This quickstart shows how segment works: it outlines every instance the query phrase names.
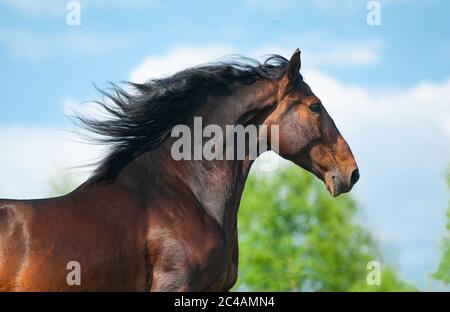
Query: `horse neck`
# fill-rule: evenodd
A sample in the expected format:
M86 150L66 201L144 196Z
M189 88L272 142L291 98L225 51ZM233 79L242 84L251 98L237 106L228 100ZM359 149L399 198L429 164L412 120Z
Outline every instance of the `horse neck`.
M243 160L191 160L175 161L169 153L173 140L169 139L162 147L164 162L170 166L180 179L191 191L207 212L229 233L235 229L237 217L237 212L247 176L253 162L247 155ZM215 124L225 129L227 125L233 125L242 124L243 117L247 123L243 126L254 123L258 127L274 105L278 86L273 82L262 80L248 86L239 86L231 96L223 97L210 97L205 105L195 115L202 117L203 125ZM191 131L194 126L190 124Z
M158 191L181 187L188 190L194 195L205 211L215 219L228 235L236 230L237 218L237 212L247 176L251 167L253 160L246 157L242 160L191 160L175 160L172 156L172 145L177 139L170 137L158 148L143 154L128 164L120 174L112 186L134 190L132 194L142 194L147 197L159 196ZM225 130L227 125L237 125L242 123L260 125L274 106L278 89L277 83L266 80L260 80L251 85L241 85L234 88L231 95L208 97L205 104L195 113L195 117L202 117L203 126L214 124ZM194 117L188 125L191 130L191 134L194 134Z

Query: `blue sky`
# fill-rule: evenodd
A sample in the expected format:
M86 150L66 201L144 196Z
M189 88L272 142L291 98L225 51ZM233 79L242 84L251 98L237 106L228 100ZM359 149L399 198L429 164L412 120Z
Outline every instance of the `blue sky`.
M82 22L80 27L69 27L65 22L67 1L40 1L42 9L26 9L16 3L37 1L4 1L0 13L0 63L2 67L1 84L8 92L3 92L4 102L0 122L48 123L65 122L54 106L64 96L71 93L83 98L92 95L92 82L101 85L106 81L126 79L129 70L149 53L163 53L177 44L230 43L243 51L267 44L287 47L293 50L296 46L314 51L315 47L328 49L338 45L343 49L348 41L350 49L359 43L372 43L372 48L381 60L371 66L323 66L329 73L346 82L355 82L371 85L399 85L406 86L422 80L440 81L446 78L450 67L450 44L448 38L450 27L448 20L449 4L445 1L382 1L382 27L369 27L366 23L366 1L256 1L196 1L192 2L176 1L130 1L110 1L82 1ZM40 92L28 92L24 90L31 88ZM18 110L16 103L21 103ZM308 55L304 54L306 63Z
M238 53L254 56L275 52L287 55L298 46L302 51L303 71L312 88L322 99L355 152L361 168L361 180L354 193L362 207L362 219L383 243L387 256L409 280L425 285L425 274L435 268L439 253L438 242L443 232L444 212L448 198L443 180L450 153L450 2L433 0L424 1L394 0L381 1L381 26L369 26L366 22L368 0L335 0L283 1L267 0L209 1L111 0L81 1L81 26L68 26L66 22L66 1L22 0L0 0L0 90L3 98L0 107L0 142L8 145L0 159L1 172L10 172L9 184L0 184L0 197L45 196L45 178L54 168L77 163L76 156L85 151L62 142L58 130L69 127L64 107L99 97L92 85L104 86L107 81L139 80L180 68L190 63L203 62L228 53ZM42 163L31 163L29 151L33 146L37 161Z

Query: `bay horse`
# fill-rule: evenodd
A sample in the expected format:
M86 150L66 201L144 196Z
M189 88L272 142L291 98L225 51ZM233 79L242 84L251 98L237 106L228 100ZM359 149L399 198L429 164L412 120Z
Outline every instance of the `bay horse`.
M102 121L79 116L78 120L95 133L102 135L99 140L113 147L89 179L71 193L61 197L35 200L0 200L0 291L227 291L236 283L238 268L238 247L237 214L245 182L253 161L249 158L238 160L174 160L170 153L174 138L169 135L174 126L182 124L192 127L194 116L202 117L204 123L219 125L279 125L279 135L277 153L322 179L332 196L349 191L359 178L358 168L350 149L319 99L305 82L300 72L300 52L297 48L290 60L278 55L272 55L262 62L242 57L236 60L211 63L187 69L165 78L154 79L142 84L131 84L129 91L115 85L112 91L102 91L109 99L98 103L111 117ZM72 286L67 282L68 264L74 261L79 264L81 281Z

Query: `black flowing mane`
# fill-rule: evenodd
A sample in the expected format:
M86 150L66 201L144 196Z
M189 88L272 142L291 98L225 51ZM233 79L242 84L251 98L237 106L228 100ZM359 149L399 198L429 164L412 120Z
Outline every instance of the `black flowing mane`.
M204 103L208 95L228 90L233 83L250 84L262 79L277 80L286 72L288 60L279 55L270 55L263 63L241 56L233 58L233 60L206 64L186 69L169 77L158 79L153 79L141 84L127 82L127 91L115 84L111 84L111 89L107 91L98 89L108 100L96 103L110 115L109 120L96 120L84 116L76 115L76 121L84 128L101 137L93 139L95 142L109 144L112 148L108 156L100 162L92 178L96 181L107 181L115 178L130 161L147 151L155 149L163 143L175 125L186 123L200 106Z

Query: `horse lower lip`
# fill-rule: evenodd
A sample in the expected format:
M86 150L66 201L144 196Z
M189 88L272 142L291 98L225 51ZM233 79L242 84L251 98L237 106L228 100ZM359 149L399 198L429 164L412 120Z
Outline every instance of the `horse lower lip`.
M335 197L339 196L341 193L346 192L342 189L342 185L338 183L331 183L331 184L328 188L329 191L332 196Z
M335 194L337 193L336 190L336 189L334 184L328 185L330 184L326 184L326 187L330 194L334 197L335 197L339 194Z

